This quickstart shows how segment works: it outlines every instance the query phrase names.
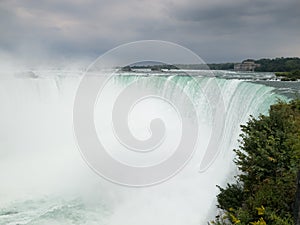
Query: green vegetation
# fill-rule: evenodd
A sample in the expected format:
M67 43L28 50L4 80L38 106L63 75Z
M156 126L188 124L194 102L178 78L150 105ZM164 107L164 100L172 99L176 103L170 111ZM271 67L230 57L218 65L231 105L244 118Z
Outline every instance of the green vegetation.
M261 65L255 69L255 71L260 72L275 72L275 75L281 79L281 81L295 81L299 79L300 79L300 58L299 58L293 57L295 58L283 58L267 59L263 59L257 60L254 62Z
M234 63L222 63L218 64L214 63L216 64L208 64L209 68L212 70L233 70L234 68Z
M135 65L130 67L133 69L150 69L154 70L171 69L185 69L204 70L210 69L213 70L233 70L234 68L234 63L215 63L211 64L187 64L169 65L165 64L155 65Z
M300 71L300 58L296 57L290 57L286 58L280 57L282 58L267 59L265 58L257 60L249 59L243 61L254 61L254 63L261 65L254 70L257 72L290 72L294 73L296 71ZM144 68L156 70L169 69L191 69L204 70L208 69L215 70L234 70L234 63L230 62L228 63L221 63L199 64L181 64L175 65L157 64L153 63L149 65L135 65L129 66L133 69L146 69Z
M269 116L260 115L258 119L251 117L246 125L241 126L242 130L240 145L239 149L234 150L236 154L235 163L238 167L240 174L236 176L236 182L232 184L227 184L226 188L219 187L221 193L217 196L218 204L221 212L211 224L222 225L228 224L251 225L293 225L294 221L293 214L296 191L296 181L297 173L300 168L300 100L294 100L289 103L279 102L271 107L269 111Z
M287 72L276 72L275 74L276 76L281 78L281 81L295 81L299 79L300 79L300 70L293 70L295 71Z
M295 57L291 58L286 58L280 57L282 58L268 59L263 59L255 60L255 63L260 64L260 67L256 67L255 71L260 72L291 72L296 70L300 70L300 58Z

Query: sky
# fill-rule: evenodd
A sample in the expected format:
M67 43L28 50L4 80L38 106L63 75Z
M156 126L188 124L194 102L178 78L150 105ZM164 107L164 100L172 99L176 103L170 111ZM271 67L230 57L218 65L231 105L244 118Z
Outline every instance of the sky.
M294 0L165 0L50 0L0 0L0 61L5 62L21 61L25 64L40 64L55 63L64 61L91 60L111 49L125 43L141 40L161 40L174 42L192 50L208 63L217 62L236 62L249 58L254 58L290 56L300 56L300 0Z

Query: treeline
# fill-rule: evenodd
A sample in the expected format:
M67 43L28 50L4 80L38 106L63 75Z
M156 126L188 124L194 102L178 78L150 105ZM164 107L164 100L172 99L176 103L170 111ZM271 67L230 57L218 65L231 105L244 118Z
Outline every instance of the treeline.
M208 64L209 68L212 70L233 70L234 68L234 63L221 63L219 64Z
M292 57L286 58L283 57L279 58L269 59L263 58L265 59L254 60L255 64L260 64L260 66L256 68L255 69L256 72L293 72L299 70L300 72L300 58L296 57ZM134 65L129 67L132 69L145 69L145 68L154 70L171 69L193 69L204 70L208 69L215 70L234 70L234 64L236 63L212 63L210 64L184 64L170 65L162 64L156 65L158 64L146 65Z
M161 65L147 65L131 66L131 69L147 69L156 70L169 69L167 70L174 69L182 69L201 70L205 70L209 69L214 70L233 70L234 68L234 63L214 63L212 64L183 64L169 65L165 64Z
M241 126L242 130L240 145L239 149L234 150L236 154L235 162L240 172L236 177L236 181L231 184L227 184L226 188L219 187L221 193L217 196L218 206L221 212L211 224L224 225L231 225L235 224L244 225L295 225L294 211L299 209L295 208L296 182L297 173L300 168L300 100L294 100L289 103L279 102L271 107L269 111L269 116L260 115L258 119L252 117L246 125Z
M275 75L281 79L281 81L298 81L296 80L300 79L300 70L293 70L295 71L287 72L275 72Z
M256 63L261 65L255 69L255 71L260 72L290 72L298 70L300 70L300 58L295 57L291 58L285 58L281 57L283 58L267 59L263 59L255 60L255 64Z

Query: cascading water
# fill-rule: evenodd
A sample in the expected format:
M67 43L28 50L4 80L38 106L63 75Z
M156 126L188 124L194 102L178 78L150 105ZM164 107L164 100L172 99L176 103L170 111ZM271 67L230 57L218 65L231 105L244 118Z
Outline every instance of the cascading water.
M47 76L42 72L36 77L18 77L4 76L0 83L0 100L1 104L0 123L0 224L64 224L147 225L187 225L206 224L216 214L215 197L218 192L216 185L223 185L232 178L236 171L232 161L234 155L232 149L237 147L240 130L239 126L247 121L249 115L256 116L260 113L267 113L269 106L277 101L278 96L272 92L273 88L240 80L230 80L219 78L195 77L203 90L211 94L215 91L211 85L212 80L219 85L225 105L224 135L220 143L220 151L212 165L205 171L199 172L200 163L204 153L202 149L207 145L213 121L209 104L203 93L199 92L193 80L185 76L166 75L164 79L154 79L143 84L160 89L163 93L172 95L172 90L168 89L167 82L175 82L190 95L197 109L200 123L200 139L196 152L185 168L174 177L161 184L144 188L133 188L116 185L101 178L91 171L82 158L77 148L73 132L72 111L76 91L80 81L80 76ZM172 125L168 132L175 132L170 141L166 140L168 145L176 144L176 129L180 127L175 114L170 108L158 101L150 100L136 109L128 118L131 129L143 138L147 138L147 130L142 127L143 122L147 121L147 112L157 113ZM101 126L106 123L96 116L101 114L103 108L110 104L110 94L117 92L129 83L140 78L133 75L115 77L109 85L107 93L107 102L99 102L95 109L95 121L101 134ZM109 142L109 137L105 140L113 149L112 156L122 158L124 153L118 153L118 145ZM143 163L151 163L161 157L153 154L150 160L144 159ZM129 163L134 163L135 158L124 156Z

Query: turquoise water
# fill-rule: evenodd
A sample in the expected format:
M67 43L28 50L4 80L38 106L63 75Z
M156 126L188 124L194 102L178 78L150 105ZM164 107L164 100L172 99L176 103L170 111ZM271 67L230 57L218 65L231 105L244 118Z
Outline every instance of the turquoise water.
M261 113L266 114L270 105L276 102L278 98L287 99L277 93L277 88L238 79L225 79L221 77L202 77L176 76L172 73L157 77L152 76L144 81L143 85L157 90L162 94L179 100L181 95L174 91L169 84L178 85L192 100L197 110L203 136L193 158L180 173L166 182L152 187L138 189L120 186L111 183L98 176L86 165L77 148L73 132L72 117L72 108L77 88L80 81L80 76L44 75L40 71L39 76L32 78L7 76L0 81L0 100L2 107L0 115L0 190L0 224L14 225L21 224L66 224L145 225L189 225L204 224L214 217L216 209L215 205L216 185L222 185L232 178L236 171L232 161L234 156L232 150L238 146L237 140L240 132L239 125L246 122L249 115L257 116ZM221 142L220 152L211 166L205 172L199 173L199 166L204 153L202 147L206 145L214 120L212 113L214 106L209 103L207 96L222 93L225 109L224 135ZM121 90L133 82L142 78L136 75L116 76L109 84L107 95ZM172 122L173 113L162 111L161 113ZM97 107L101 112L106 103L100 102ZM142 107L139 112L147 114L148 109ZM107 97L107 104L113 99ZM160 109L159 103L153 103Z

